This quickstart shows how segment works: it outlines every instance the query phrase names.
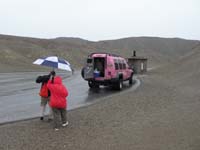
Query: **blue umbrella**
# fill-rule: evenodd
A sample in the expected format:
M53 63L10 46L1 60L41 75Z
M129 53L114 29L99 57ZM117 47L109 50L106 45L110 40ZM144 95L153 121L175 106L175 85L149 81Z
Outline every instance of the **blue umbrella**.
M56 56L50 56L48 57L43 57L38 59L33 62L33 64L39 65L46 66L59 69L70 71L72 71L71 66L70 68L70 63L67 61L61 58L59 58Z

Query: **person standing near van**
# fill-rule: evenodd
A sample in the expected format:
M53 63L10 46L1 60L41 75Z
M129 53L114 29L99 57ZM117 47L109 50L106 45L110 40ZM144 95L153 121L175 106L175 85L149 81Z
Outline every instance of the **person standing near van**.
M47 86L50 91L51 95L50 100L50 105L52 109L53 113L53 126L55 130L59 130L60 122L59 123L60 119L61 116L62 126L67 126L68 124L67 117L66 112L67 114L66 108L67 110L67 101L66 97L68 96L68 92L67 88L63 85L62 80L63 79L59 76L53 76L51 80L48 81Z

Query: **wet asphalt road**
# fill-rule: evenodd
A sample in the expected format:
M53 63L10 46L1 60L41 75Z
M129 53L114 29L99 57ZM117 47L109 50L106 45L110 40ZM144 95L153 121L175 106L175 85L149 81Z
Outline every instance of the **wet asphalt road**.
M41 116L40 115L40 98L38 94L40 88L40 84L35 84L35 78L39 75L44 75L48 73L34 72L27 72L25 73L0 73L0 124L3 123L10 122L27 119ZM82 79L78 70L73 76L71 73L61 72L56 73L63 77L63 81L67 88L69 92L68 101L68 110L70 110L91 104L98 101L102 98L113 94L117 94L118 92L113 90L108 87L102 87L97 90L92 90L88 88L87 82ZM131 86L125 82L123 90L119 92L122 92L135 89L140 85L140 81L136 78L134 78L135 83Z

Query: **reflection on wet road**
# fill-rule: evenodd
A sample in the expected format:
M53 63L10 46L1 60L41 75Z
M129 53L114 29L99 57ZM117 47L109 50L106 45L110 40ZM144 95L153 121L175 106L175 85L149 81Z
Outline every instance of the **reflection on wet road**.
M35 84L35 78L39 75L43 75L46 73L36 72L30 72L26 73L1 73L0 76L0 123L15 121L25 119L32 118L40 116L40 98L38 94L40 88L40 84ZM92 90L88 88L87 82L82 79L78 70L72 77L70 74L65 72L56 73L64 78L64 83L68 89L69 93L68 102L68 110L74 109L80 107L94 103L102 98L110 95L120 93L117 91L115 91L108 87L101 87L100 89ZM132 86L125 82L122 92L129 90L133 90L140 85L140 81L135 78Z

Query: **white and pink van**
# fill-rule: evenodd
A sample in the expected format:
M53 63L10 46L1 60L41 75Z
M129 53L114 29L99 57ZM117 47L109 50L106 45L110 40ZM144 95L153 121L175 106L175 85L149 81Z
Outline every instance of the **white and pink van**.
M90 88L97 88L101 85L108 86L112 86L114 89L121 90L123 85L123 81L129 81L129 84L132 84L133 80L133 71L128 65L125 59L124 58L113 54L105 53L93 53L89 55L87 59L86 66L83 68L81 73L83 78L87 81Z

